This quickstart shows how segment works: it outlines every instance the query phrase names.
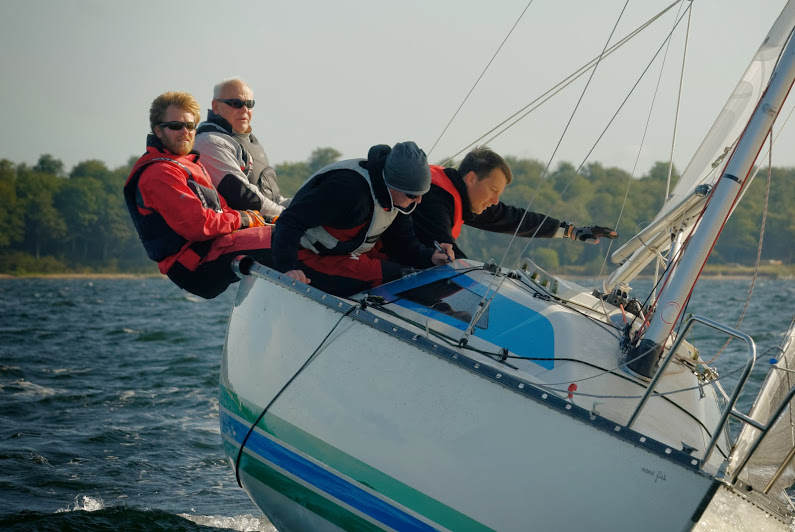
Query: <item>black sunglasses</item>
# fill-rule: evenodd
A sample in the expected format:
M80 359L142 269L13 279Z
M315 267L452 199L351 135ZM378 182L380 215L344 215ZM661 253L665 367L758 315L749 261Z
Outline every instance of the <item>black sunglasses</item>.
M158 124L157 125L162 128L167 128L176 131L182 130L185 127L188 131L192 131L196 129L196 124L192 122L170 121Z
M416 199L420 197L420 195L416 195L412 194L404 193L407 198L412 200Z
M218 101L226 104L236 109L240 109L244 106L250 109L254 107L256 101L252 100L244 100L237 98L233 98L231 99L215 99Z

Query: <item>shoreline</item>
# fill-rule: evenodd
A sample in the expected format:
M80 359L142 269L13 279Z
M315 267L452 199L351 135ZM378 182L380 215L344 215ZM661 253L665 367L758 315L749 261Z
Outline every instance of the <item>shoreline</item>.
M17 275L0 273L0 280L23 279L134 279L157 278L168 279L165 275L158 273L50 273L46 274L37 273ZM728 280L749 280L753 278L753 271L749 272L745 269L739 269L735 271L728 271L722 268L720 272L704 272L699 278L704 279L715 280L719 279ZM771 272L760 271L756 276L760 279L785 280L795 279L795 269L785 271ZM597 278L597 274L591 275L576 273L571 274L561 273L557 277L574 281L586 279L591 280ZM638 275L635 279L644 280L653 279L653 275Z
M159 273L138 274L132 273L53 273L49 274L37 273L17 275L0 273L0 280L13 279L42 279L46 278L51 279L134 279L153 278L157 277L168 278L164 275Z

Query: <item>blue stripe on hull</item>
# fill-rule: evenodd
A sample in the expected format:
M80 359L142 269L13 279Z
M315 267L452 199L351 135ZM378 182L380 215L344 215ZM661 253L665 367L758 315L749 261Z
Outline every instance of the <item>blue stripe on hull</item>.
M388 527L402 531L433 531L437 529L342 478L323 468L257 432L253 431L246 442L246 449L255 453L264 460L276 466ZM221 409L220 417L222 433L239 445L250 428Z

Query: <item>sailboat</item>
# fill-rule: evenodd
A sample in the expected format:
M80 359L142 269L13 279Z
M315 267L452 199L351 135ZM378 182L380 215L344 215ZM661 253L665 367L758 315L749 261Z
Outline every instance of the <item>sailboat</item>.
M241 279L228 325L220 376L220 424L225 451L239 484L279 530L337 531L342 530L639 530L654 531L719 530L790 530L795 512L785 490L795 481L795 421L792 413L795 331L792 326L749 413L736 407L758 355L751 335L703 316L683 316L683 311L720 231L753 177L754 164L795 79L795 4L787 3L728 102L654 222L611 255L618 266L595 291L546 271L527 258L515 268L466 259L419 272L350 298L334 297L242 256L234 264ZM706 328L741 344L746 362L730 394L707 362L713 356L686 339L693 328ZM629 296L632 281L652 262L668 254L654 297L645 304ZM736 437L729 427L730 419L742 427Z

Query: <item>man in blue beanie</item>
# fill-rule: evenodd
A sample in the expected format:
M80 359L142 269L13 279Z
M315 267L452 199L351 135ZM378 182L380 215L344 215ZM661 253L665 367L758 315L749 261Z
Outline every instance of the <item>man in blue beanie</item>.
M431 187L431 177L425 153L412 141L398 143L393 147L378 145L371 147L366 159L354 159L337 162L320 169L305 182L278 219L273 236L272 254L275 268L286 273L289 277L312 285L331 294L345 297L398 278L409 268L425 268L443 264L454 258L451 244L444 244L441 251L423 245L417 240L409 215ZM375 249L380 240L389 251L388 256Z

